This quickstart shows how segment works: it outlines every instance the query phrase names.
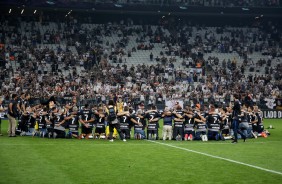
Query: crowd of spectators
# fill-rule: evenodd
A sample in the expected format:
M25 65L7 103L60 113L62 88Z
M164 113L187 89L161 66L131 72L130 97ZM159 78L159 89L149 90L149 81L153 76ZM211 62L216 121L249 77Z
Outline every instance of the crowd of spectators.
M12 93L30 91L32 98L47 98L54 95L60 98L76 95L81 101L90 99L95 103L106 103L110 98L121 96L127 102L137 103L143 101L149 104L163 103L167 100L181 100L187 104L227 102L233 101L233 93L240 93L242 100L263 105L266 97L276 99L282 97L281 91L282 87L280 58L281 54L281 35L278 28L270 23L266 26L272 29L266 29L262 26L255 29L232 28L228 27L218 28L214 31L206 27L187 25L179 25L173 30L164 25L157 25L155 30L149 25L135 26L131 20L114 23L101 24L89 27L73 19L65 23L58 23L55 30L48 30L42 33L39 27L50 24L51 20L46 16L39 26L35 26L37 22L31 21L2 19L0 24L1 56L1 96L7 100ZM125 58L134 57L134 53L143 50L151 50L162 45L162 50L158 56L148 55L148 61L141 61L136 65L131 65ZM214 56L205 59L205 55L214 53L237 53L242 62L237 59L220 60ZM253 60L251 56L254 52L268 55L268 59ZM115 43L111 43L104 38L114 36L119 38ZM19 25L24 22L25 31L21 32L15 25ZM52 49L44 46L44 44L58 44ZM76 46L77 54L70 50L70 46ZM137 47L128 48L129 43L136 43ZM265 66L265 73L255 71ZM205 30L204 36L198 33ZM133 35L136 39L132 40Z
M117 1L111 1L123 4L134 4L138 3L145 4L151 4L170 5L178 5L176 4L183 5L202 6L211 6L230 7L252 7L271 6L279 6L280 4L279 0L119 0Z

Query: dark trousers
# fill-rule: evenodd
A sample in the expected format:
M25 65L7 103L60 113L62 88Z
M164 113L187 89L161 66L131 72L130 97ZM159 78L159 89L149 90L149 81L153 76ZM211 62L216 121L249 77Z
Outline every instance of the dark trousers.
M113 139L113 135L114 129L115 127L121 139L124 139L124 135L122 133L120 129L120 127L119 123L113 124L109 123L109 130L110 134L109 135L109 139Z
M184 136L184 128L182 127L174 127L173 132L173 137L175 140L177 136L180 135L183 140Z
M28 128L27 124L28 120L28 117L22 115L19 122L19 126L18 129L25 132L28 132Z
M130 130L128 129L122 129L121 131L123 135L124 135L126 139L130 139Z
M237 141L238 139L238 133L243 137L241 138L246 139L246 134L245 136L241 129L239 129L239 121L235 119L232 121L232 127L234 134L234 141Z

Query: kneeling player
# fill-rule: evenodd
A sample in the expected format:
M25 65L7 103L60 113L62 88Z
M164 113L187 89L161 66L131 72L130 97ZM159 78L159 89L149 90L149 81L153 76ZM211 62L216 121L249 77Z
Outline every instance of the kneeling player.
M65 123L66 121L65 120L64 109L61 109L61 111L59 113L55 114L54 127L53 139L54 138L65 138L65 133L66 135L65 129L66 131L65 126L66 124Z
M122 134L124 135L125 139L130 139L130 121L131 117L130 116L129 107L127 106L125 106L123 112L118 112L117 115L118 120L119 118L120 125L120 129Z
M215 111L215 107L212 105L210 105L210 110L208 114L207 115L206 119L208 130L208 139L219 140L219 139L224 140L223 136L221 135L220 128L220 122L224 119Z
M103 108L101 107L100 106L98 110L95 114L96 127L94 136L95 138L104 139L106 138L105 133L105 113L103 112Z
M27 136L31 136L35 134L35 127L34 129L36 122L36 117L37 117L36 113L31 110L33 109L30 109L30 117L27 123L28 127L28 132L26 134Z
M157 113L157 109L156 106L153 105L150 110L145 113L146 114L145 116L148 121L147 134L148 139L151 140L156 140L158 136L158 123L160 116L158 112Z
M74 107L72 108L73 112L71 112L67 118L64 119L68 121L68 127L69 131L68 135L69 137L67 138L79 138L79 133L78 128L79 130L79 124L77 112L77 107Z
M195 136L194 121L194 116L191 108L190 107L186 109L189 110L185 113L184 118L185 118L184 125L184 139L185 141L190 140L192 141L193 140Z
M79 114L80 114L79 119L79 123L80 121L82 125L81 134L79 137L80 139L85 137L86 139L93 138L92 134L93 124L94 120L92 111L89 109L88 108L88 104L86 104L84 108Z
M45 108L44 108L39 112L38 121L38 126L39 132L39 136L44 138L47 132L46 125L46 118L48 115L47 109Z
M176 140L181 140L179 141L183 140L184 136L184 126L183 126L185 118L184 120L184 111L183 111L181 106L178 103L175 108L177 108L175 109L177 110L172 113L176 116L174 120L173 134L173 138Z
M131 112L130 119L130 124L134 126L134 139L139 139L137 140L145 139L146 137L144 129L145 129L146 123L145 121L143 122L142 123L141 116L142 118L141 114L137 115L137 116ZM143 119L144 121L144 118Z

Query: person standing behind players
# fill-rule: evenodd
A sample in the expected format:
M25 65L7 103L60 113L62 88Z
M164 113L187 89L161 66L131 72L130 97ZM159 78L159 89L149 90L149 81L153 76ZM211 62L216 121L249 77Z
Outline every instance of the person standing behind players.
M117 110L115 104L113 100L109 100L109 101L108 105L106 109L107 115L107 119L109 123L109 141L112 142L113 142L113 138L114 128L116 129L121 139L125 142L126 140L121 132L120 127L119 120L118 122L117 115Z
M160 116L155 105L152 105L151 110L149 110L144 114L146 114L145 117L148 121L147 134L148 139L151 140L156 140L158 137L158 122L160 118Z
M13 94L12 97L12 99L9 104L8 109L8 117L9 123L8 136L11 137L16 137L15 132L17 123L16 122L16 118L18 117L17 100L17 94Z
M241 102L239 100L239 96L236 94L234 94L234 105L232 109L233 110L232 113L232 127L234 134L234 141L233 139L232 143L238 143L238 133L239 121L239 117L241 113ZM244 142L246 137L243 136Z
M88 139L91 138L92 134L93 124L94 120L93 113L89 108L89 105L87 104L85 104L84 109L80 111L79 116L79 121L82 125L81 134L79 137L79 139L86 137L84 138Z

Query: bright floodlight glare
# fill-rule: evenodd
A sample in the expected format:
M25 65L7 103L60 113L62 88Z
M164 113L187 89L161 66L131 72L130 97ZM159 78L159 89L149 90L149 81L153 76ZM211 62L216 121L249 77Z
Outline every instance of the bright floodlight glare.
M114 4L114 6L118 8L122 8L124 6L120 4Z
M46 2L47 4L52 5L56 4L57 3L53 0L47 0Z
M247 8L242 8L243 11L249 11L251 9Z

